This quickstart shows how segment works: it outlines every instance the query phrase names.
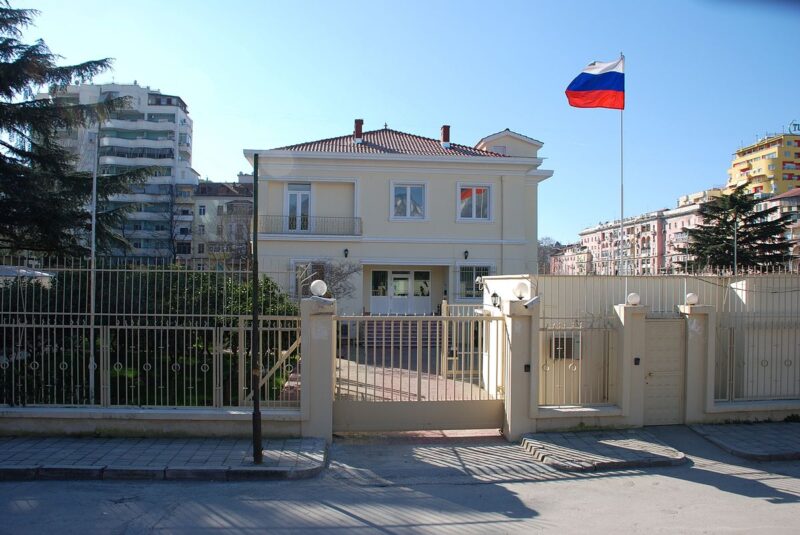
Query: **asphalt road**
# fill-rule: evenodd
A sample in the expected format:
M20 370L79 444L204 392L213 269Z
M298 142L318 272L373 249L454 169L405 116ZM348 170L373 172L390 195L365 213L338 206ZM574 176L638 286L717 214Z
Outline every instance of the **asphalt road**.
M310 533L518 533L558 529L562 532L800 533L800 461L762 463L745 461L725 453L685 427L648 428L650 432L689 455L691 462L684 466L587 474L565 474L533 462L518 446L509 444L499 437L461 438L364 436L339 438L332 447L330 468L318 478L299 481L244 483L32 481L0 483L0 533Z

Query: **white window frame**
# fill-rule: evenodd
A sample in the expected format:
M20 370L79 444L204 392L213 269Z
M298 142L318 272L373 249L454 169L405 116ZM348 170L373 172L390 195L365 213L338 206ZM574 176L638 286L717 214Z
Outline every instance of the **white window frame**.
M308 230L297 230L291 231L292 233L303 234L313 234L313 226L312 222L316 211L315 202L316 194L314 182L298 178L284 182L283 191L283 213L285 220L285 226L288 227L283 230L288 230L289 206L289 184L298 185L309 185L309 212L308 216L309 220L308 225Z
M416 181L390 180L389 199L389 221L410 222L430 221L430 215L429 189L427 181ZM422 187L424 203L423 210L423 217L396 216L394 209L394 191L396 187ZM410 208L410 202L407 207Z
M198 214L199 216L203 216L206 215L206 205L199 205L198 208Z
M458 182L456 187L455 202L456 221L460 223L491 223L494 221L493 198L493 184L489 183ZM461 188L487 188L489 196L488 203L488 218L461 217L460 202ZM475 211L473 203L473 214Z

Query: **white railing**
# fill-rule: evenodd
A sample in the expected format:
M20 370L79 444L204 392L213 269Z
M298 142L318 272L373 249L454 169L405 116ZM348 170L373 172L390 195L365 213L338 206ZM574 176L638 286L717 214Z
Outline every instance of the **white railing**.
M91 271L85 261L35 261L35 268L19 268L32 262L16 259L0 267L0 403L14 406L209 407L243 406L251 404L250 376L251 316L252 287L249 272L244 269L220 271L197 271L173 265L100 261L96 273L96 299L94 312L90 305ZM300 326L296 304L268 278L262 280L260 328L262 376L259 395L265 407L300 407Z
M492 400L503 399L506 382L506 367L509 351L504 318L484 316L423 316L407 317L346 316L337 318L338 332L336 346L335 399L366 401L425 401Z

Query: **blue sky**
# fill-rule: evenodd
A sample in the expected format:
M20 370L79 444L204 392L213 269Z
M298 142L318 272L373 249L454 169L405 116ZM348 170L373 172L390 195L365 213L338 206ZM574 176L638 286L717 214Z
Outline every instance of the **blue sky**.
M797 108L800 73L796 64L796 38L800 11L793 2L732 0L546 1L495 2L393 1L306 2L143 0L134 3L87 0L27 0L13 2L14 7L34 7L42 12L25 39L41 38L68 63L113 56L114 72L98 77L95 82L139 83L184 97L194 121L193 167L210 180L235 180L236 172L249 170L242 148L267 148L351 133L354 118L364 118L367 131L384 126L437 138L441 124L451 124L453 142L473 145L483 136L508 128L543 141L544 167L556 171L539 189L539 233L565 242L576 240L581 229L619 216L619 111L570 108L563 93L569 82L592 60L608 61L626 53L625 167L625 216L674 205L678 196L724 183L733 150L765 133L780 131L800 115Z

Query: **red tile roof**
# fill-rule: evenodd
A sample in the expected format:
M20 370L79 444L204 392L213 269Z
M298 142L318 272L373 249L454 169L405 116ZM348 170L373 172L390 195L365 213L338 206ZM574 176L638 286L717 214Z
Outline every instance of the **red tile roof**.
M800 187L796 187L776 196L769 199L771 201L787 198L790 198L800 196Z
M307 152L353 153L364 154L392 154L415 155L451 156L465 156L503 158L507 156L498 153L482 150L467 146L451 143L448 148L444 148L439 140L415 135L390 129L383 129L363 132L362 143L358 144L354 142L353 134L276 148L276 150Z

